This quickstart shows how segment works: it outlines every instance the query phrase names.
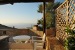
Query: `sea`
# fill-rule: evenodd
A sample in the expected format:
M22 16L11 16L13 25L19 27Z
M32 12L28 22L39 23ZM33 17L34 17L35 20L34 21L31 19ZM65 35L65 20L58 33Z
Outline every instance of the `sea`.
M30 28L34 26L32 25L36 25L36 23L21 23L17 24L3 24L10 27L14 27L20 29Z

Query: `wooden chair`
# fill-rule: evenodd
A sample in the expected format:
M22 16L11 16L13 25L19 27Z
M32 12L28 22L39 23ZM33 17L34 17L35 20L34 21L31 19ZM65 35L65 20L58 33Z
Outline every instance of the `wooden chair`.
M34 45L34 50L36 50L38 48L43 48L45 41L45 37L46 35L44 33L43 37L33 36L32 37L32 42Z

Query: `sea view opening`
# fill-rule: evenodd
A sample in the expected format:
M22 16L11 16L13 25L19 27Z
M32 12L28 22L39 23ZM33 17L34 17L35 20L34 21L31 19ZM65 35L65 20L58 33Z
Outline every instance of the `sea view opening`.
M63 47L63 46L56 37L55 17L56 17L55 11L56 9L61 3L57 2L57 3L53 1L59 1L57 0L40 0L42 1L38 0L0 0L0 17L1 15L0 20L0 38L1 38L0 42L0 46L1 46L0 50L58 50L58 49L60 50L62 47L62 50L64 50Z
M1 13L1 17L2 15L1 20L0 26L1 30L0 28L1 36L5 37L1 39L4 39L0 41L3 41L4 41L1 46L4 48L0 48L2 50L14 50L12 49L17 50L15 49L20 50L34 50L39 49L40 48L40 49L44 50L43 49L43 47L45 42L43 41L45 38L45 36L43 36L43 30L42 32L43 28L42 29L42 30L39 29L39 25L37 25L38 20L42 18L43 17L43 13L38 13L38 8L41 3L43 6L43 2L36 2L34 3L21 3L7 4L4 5L3 2L1 6L0 5L1 10L0 8ZM38 47L39 45L39 48L38 48L37 48L37 42L36 44L37 39L39 43L40 41L41 43L42 48L41 49L40 47L40 46L39 44ZM40 37L40 39L37 38ZM30 25L25 25L28 24ZM36 39L34 38L37 37ZM5 43L4 44L3 46L3 43ZM42 25L41 26L42 28Z

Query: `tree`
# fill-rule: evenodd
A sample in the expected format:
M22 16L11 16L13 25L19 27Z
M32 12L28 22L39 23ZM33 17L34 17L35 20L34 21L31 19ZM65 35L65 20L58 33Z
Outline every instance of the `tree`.
M46 27L47 29L51 27L55 27L55 11L54 10L62 3L58 2L56 3L48 2L47 1L45 9L46 11L46 17L45 15L46 19ZM43 13L43 5L41 3L38 8L38 12L41 13ZM43 18L40 18L42 19L38 20L37 24L40 25L42 25L43 28Z

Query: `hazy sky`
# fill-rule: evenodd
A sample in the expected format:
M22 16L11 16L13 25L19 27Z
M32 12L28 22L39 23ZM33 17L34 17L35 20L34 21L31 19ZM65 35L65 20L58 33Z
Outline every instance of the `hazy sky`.
M37 24L37 20L42 18L44 16L42 14L37 12L39 4L43 4L41 3L16 3L13 5L9 4L5 5L0 5L0 24L8 25L12 25L15 26L15 24L28 24L31 23L29 24L33 23L35 24L36 22ZM65 0L56 0L55 2L59 1L62 2Z
M42 16L42 14L37 12L38 8L38 5L41 3L15 3L14 5L10 5L10 4L0 6L0 23L5 23L3 24L8 23L8 24L11 23L36 23L38 19L40 19Z

